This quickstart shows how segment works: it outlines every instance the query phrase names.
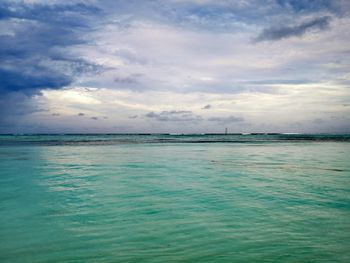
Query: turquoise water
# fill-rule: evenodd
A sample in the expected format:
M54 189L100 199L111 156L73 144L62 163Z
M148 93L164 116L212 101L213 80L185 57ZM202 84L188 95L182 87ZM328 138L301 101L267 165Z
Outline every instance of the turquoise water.
M346 137L302 137L275 135L229 135L178 136L162 135L102 135L12 136L0 136L0 262L218 262L350 262L350 144Z

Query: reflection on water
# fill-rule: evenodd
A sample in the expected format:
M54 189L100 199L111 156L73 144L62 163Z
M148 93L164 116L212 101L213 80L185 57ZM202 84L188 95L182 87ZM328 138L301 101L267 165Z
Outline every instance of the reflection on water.
M314 143L220 144L135 144L87 146L44 146L22 145L0 147L0 238L0 262L220 262L348 262L350 257L348 246L350 239L350 191L349 143L330 142Z

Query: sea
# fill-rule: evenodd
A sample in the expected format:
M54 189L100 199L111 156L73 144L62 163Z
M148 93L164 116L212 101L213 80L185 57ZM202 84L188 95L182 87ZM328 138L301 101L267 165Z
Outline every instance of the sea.
M240 262L350 262L350 134L49 134L31 135L0 135L0 263L64 262Z

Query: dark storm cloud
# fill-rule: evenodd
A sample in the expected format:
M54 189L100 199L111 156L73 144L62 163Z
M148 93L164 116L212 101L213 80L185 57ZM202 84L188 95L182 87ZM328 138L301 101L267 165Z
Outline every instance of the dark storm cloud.
M329 25L331 18L330 16L323 16L325 17L321 17L313 19L309 21L304 22L298 25L288 26L284 26L278 27L274 26L270 28L264 29L259 36L255 39L258 43L260 41L271 40L278 40L294 36L302 36L308 31L312 29L316 29L321 30L326 29Z
M78 116L85 116L85 113L79 113Z
M147 118L154 119L158 121L164 121L162 122L171 121L201 121L202 119L202 117L198 115L195 115L191 112L193 111L163 111L159 113L151 112L150 112L145 115Z
M90 119L94 120L98 120L98 117L91 117Z
M92 17L99 13L99 9L95 7L82 4L27 4L22 2L10 3L6 1L0 4L0 20L10 32L9 34L2 34L0 37L0 89L2 92L23 91L27 94L35 93L38 90L44 88L52 88L57 89L68 85L73 82L77 75L88 72L97 71L99 67L88 62L81 58L72 56L66 53L66 48L79 44L85 43L80 34L88 31Z
M19 67L15 69L9 70L0 69L0 84L1 90L8 91L17 91L21 90L28 94L34 93L36 89L45 88L57 88L65 86L71 83L72 79L68 76L58 74L47 69L45 69L36 73L29 71L31 72L26 73L26 67L19 66Z
M243 122L244 120L244 119L240 117L230 116L228 117L214 117L208 118L208 121L216 122L226 124L230 123Z
M0 133L5 132L11 131L11 127L15 129L20 124L22 119L23 119L30 114L44 111L39 105L31 103L29 97L24 94L20 92L2 93L0 91Z
M23 1L19 2L3 1L0 5L0 19L13 18L24 19L28 19L52 24L56 23L61 25L64 24L68 26L76 26L85 27L86 25L85 21L80 19L86 15L95 14L101 12L99 8L95 6L84 4L83 2L69 3L62 1L62 4L53 3L53 4L32 3L24 3Z
M78 3L71 3L67 4L63 1L56 3L46 2L45 4L20 1L13 2L4 0L0 2L0 21L2 28L0 36L0 92L1 96L0 105L0 131L4 131L5 126L16 128L21 119L25 119L34 112L42 110L30 102L30 97L35 94L40 94L40 90L45 88L58 89L69 85L83 74L101 71L102 67L89 62L83 58L70 52L70 48L85 43L84 34L91 31L95 23L94 18L100 14L100 10L96 7Z

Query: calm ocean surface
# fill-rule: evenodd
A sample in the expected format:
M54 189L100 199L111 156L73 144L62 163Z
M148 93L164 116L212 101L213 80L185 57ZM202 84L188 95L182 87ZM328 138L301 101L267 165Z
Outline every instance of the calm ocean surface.
M350 262L350 135L189 135L185 136L169 135L30 135L24 136L0 135L0 262L22 263L31 262L300 262Z

